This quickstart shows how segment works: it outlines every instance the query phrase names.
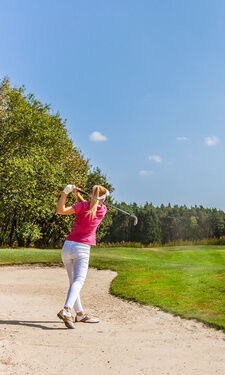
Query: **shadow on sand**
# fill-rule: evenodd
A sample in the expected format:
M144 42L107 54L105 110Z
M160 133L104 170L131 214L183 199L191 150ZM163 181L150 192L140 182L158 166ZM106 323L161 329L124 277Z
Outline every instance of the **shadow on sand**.
M8 325L23 326L27 326L41 329L48 330L67 330L69 329L64 326L62 327L55 327L47 326L44 324L50 324L48 325L55 324L63 324L63 322L57 321L31 321L13 320L0 320L0 324L3 325Z

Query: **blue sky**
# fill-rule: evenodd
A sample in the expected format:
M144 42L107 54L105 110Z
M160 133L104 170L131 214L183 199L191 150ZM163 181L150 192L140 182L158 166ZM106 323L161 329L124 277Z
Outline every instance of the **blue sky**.
M59 111L62 117L67 119L67 127L75 146L79 147L92 164L101 168L115 188L114 196L116 200L143 204L147 201L157 205L169 203L173 204L200 205L225 209L225 149L225 1L143 0L76 1L42 0L35 2L24 0L0 0L0 77L8 75L13 85L25 85L27 92L33 92L42 102L51 104L54 113Z

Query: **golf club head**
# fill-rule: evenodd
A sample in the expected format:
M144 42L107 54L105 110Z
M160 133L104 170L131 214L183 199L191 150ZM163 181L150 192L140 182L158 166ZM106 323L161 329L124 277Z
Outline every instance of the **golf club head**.
M138 222L138 218L136 216L132 215L132 216L134 219L134 224L133 222L134 226L136 226Z

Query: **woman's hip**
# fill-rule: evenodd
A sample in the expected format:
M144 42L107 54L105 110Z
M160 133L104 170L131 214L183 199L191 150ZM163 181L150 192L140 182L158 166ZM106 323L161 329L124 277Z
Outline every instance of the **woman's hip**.
M74 241L68 241L67 239L64 243L62 250L61 256L63 261L65 260L65 261L70 259L89 258L90 254L90 245L76 242Z

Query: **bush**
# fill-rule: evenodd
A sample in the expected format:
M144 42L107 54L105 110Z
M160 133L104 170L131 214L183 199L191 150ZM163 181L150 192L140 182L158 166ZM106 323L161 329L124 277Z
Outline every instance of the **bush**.
M139 248L144 248L145 246L139 242L128 242L123 241L121 242L104 243L98 243L97 246L99 248L105 248L122 247Z
M205 239L193 241L187 241L181 240L173 241L163 244L159 242L156 242L145 245L139 242L132 242L126 241L107 243L98 243L97 246L99 248L106 248L119 247L140 248L149 248L166 247L181 246L202 245L213 245L217 246L222 245L220 246L225 245L225 238L224 236L218 239L215 238L211 239Z
M42 238L42 234L40 229L37 224L32 224L28 222L24 222L18 227L17 228L15 232L16 232L17 241L19 246L23 246L28 247L29 245L33 245L34 242Z

